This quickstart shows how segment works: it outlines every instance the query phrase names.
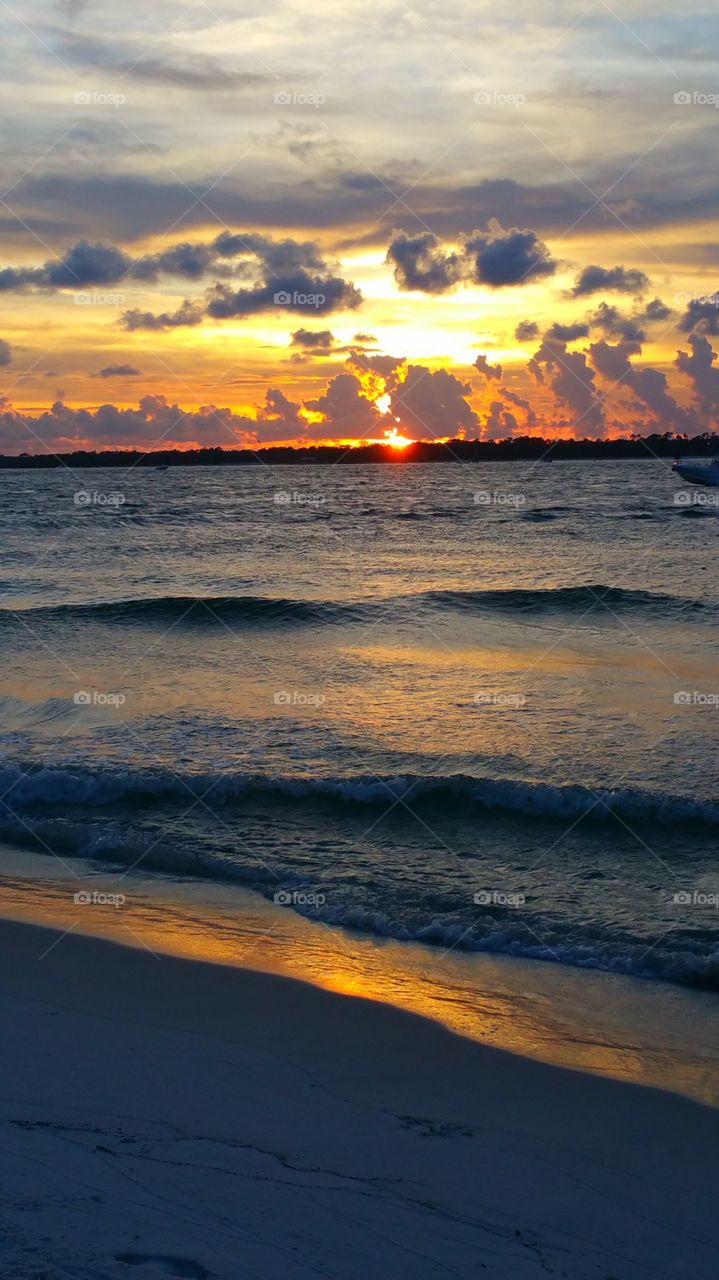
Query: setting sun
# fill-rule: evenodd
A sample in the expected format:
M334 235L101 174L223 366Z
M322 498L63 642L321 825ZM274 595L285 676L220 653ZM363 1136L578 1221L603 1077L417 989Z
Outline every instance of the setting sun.
M385 442L394 448L403 449L416 442L409 438L404 436L399 433L395 426L392 430L385 433Z

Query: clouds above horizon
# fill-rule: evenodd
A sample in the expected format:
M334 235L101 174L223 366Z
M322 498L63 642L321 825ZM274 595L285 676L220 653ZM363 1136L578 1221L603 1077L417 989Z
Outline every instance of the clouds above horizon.
M537 384L551 399L539 414L531 396L523 396L503 381L503 369L478 355L476 363L480 386L445 369L431 369L403 358L352 352L341 372L330 378L318 395L295 400L277 387L268 388L263 400L251 414L213 403L190 410L162 395L143 395L134 409L107 403L93 409L73 408L59 398L47 411L31 415L15 408L7 397L0 401L0 449L13 452L47 450L59 452L98 447L180 448L206 445L250 448L263 444L382 440L395 428L414 439L495 438L521 434L590 437L659 431L694 434L719 422L719 371L716 353L705 336L693 333L674 361L690 400L685 406L673 396L665 371L634 362L643 353L640 342L596 340L579 352L561 338L546 336L527 364ZM120 368L101 370L95 377L139 376L138 370Z
M714 404L715 363L697 338L719 337L717 294L719 192L714 177L716 113L700 96L715 89L708 15L695 5L681 13L635 3L616 15L605 5L586 9L576 0L535 0L520 10L501 10L487 0L442 7L425 0L410 8L382 5L370 15L334 0L268 6L192 5L35 0L31 22L7 6L0 14L5 61L0 287L4 309L1 389L38 417L50 377L74 403L94 407L100 383L194 406L212 402L223 385L236 414L270 433L354 424L376 426L376 398L386 395L408 433L555 429L644 430ZM143 419L110 415L85 426L143 431ZM622 370L618 387L607 397L610 367ZM385 367L361 365L360 356L384 358Z

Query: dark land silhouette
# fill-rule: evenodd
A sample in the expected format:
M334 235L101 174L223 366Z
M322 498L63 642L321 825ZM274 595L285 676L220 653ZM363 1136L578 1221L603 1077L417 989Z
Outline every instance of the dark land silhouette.
M65 466L75 468L87 467L230 466L274 465L391 464L496 461L564 461L612 459L645 459L712 456L719 453L719 436L711 433L690 437L666 433L610 439L550 439L522 436L500 440L452 440L448 442L418 441L402 449L378 443L350 447L338 445L260 446L256 449L209 447L188 450L172 449L137 450L128 449L9 455L0 455L0 469L41 469Z

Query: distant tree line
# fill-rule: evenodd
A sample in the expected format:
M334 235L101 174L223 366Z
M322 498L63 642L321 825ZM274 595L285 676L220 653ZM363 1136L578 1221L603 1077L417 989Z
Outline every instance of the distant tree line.
M401 449L381 444L360 445L350 448L338 445L265 446L254 449L228 449L209 447L189 450L161 449L151 451L129 450L76 451L60 454L44 453L38 454L0 455L0 469L115 467L304 465L387 463L391 464L531 460L649 459L659 457L699 457L719 454L719 436L707 432L693 437L668 433L612 439L553 440L530 436L518 436L502 440L453 440L443 443L419 441Z

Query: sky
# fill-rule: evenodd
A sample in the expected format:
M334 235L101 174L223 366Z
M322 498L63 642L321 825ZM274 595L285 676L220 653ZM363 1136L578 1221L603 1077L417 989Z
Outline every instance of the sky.
M713 430L719 408L719 322L716 154L719 129L718 19L713 5L533 0L512 8L474 0L348 5L337 0L250 0L244 4L73 0L35 0L31 7L1 0L0 35L5 50L0 206L0 450L10 453L87 448L196 446L533 435L573 437Z

